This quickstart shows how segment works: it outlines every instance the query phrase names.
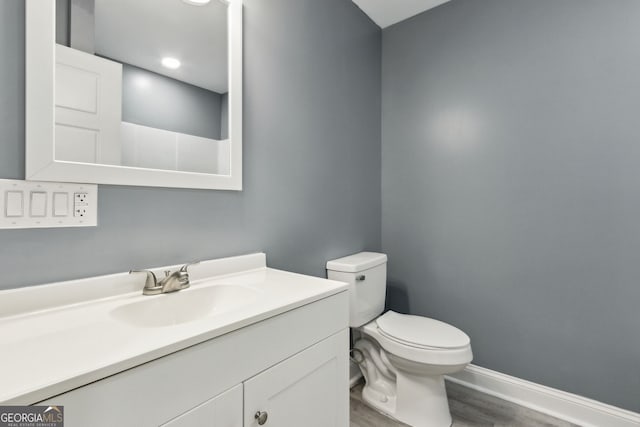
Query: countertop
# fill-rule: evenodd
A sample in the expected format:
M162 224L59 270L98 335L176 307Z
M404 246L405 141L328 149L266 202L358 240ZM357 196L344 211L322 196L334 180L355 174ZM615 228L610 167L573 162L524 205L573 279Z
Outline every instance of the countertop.
M141 327L119 320L112 315L113 310L124 305L153 298L172 298L174 294L143 296L141 292L144 282L144 275L133 276L125 273L82 280L0 292L0 404L32 404L117 373L307 304L347 290L344 283L267 268L264 253L204 262L193 268L191 287L178 293L186 293L222 284L248 287L255 290L257 297L239 308L179 324L157 327ZM159 271L168 267L153 270Z

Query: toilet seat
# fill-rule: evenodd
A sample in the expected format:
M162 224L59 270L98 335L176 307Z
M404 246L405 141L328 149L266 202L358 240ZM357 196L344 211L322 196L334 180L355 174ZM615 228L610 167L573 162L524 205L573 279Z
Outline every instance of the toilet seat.
M400 314L393 311L389 311L377 319L370 322L362 327L361 331L378 342L383 349L393 355L409 361L427 365L435 365L444 367L449 366L465 365L471 362L472 358L470 339L465 333L454 327L443 322L423 317ZM436 332L435 336L430 336L429 332Z
M437 350L448 350L464 348L470 344L470 338L464 332L453 326L437 320L420 316L410 315L397 313L393 311L388 311L377 319L375 320L381 335L400 344L422 349Z

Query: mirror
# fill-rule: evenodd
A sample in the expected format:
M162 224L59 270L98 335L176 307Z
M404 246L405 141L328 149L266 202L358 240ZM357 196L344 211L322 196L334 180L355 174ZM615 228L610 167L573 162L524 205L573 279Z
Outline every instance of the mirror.
M27 0L26 12L27 34L27 138L27 179L130 185L240 190L242 179L242 51L242 4L240 0L64 0Z

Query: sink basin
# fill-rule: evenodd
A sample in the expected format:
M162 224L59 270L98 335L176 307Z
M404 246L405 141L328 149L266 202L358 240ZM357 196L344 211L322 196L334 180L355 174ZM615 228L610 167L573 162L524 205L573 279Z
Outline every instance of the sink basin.
M198 320L230 311L249 304L258 298L258 290L240 285L213 285L202 288L193 288L172 293L153 296L145 296L143 300L121 306L111 311L111 316L118 320L137 327L144 327L148 328L170 326Z

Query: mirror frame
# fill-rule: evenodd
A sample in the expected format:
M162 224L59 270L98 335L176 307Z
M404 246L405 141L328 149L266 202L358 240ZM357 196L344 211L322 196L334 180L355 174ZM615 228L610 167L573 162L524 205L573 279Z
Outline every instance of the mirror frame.
M55 160L55 0L26 0L25 13L26 32L25 75L25 102L26 180L33 180L139 186L231 190L242 190L242 89L243 33L242 0L225 0L228 5L229 128L230 152L230 175L220 175L101 164L83 163Z

